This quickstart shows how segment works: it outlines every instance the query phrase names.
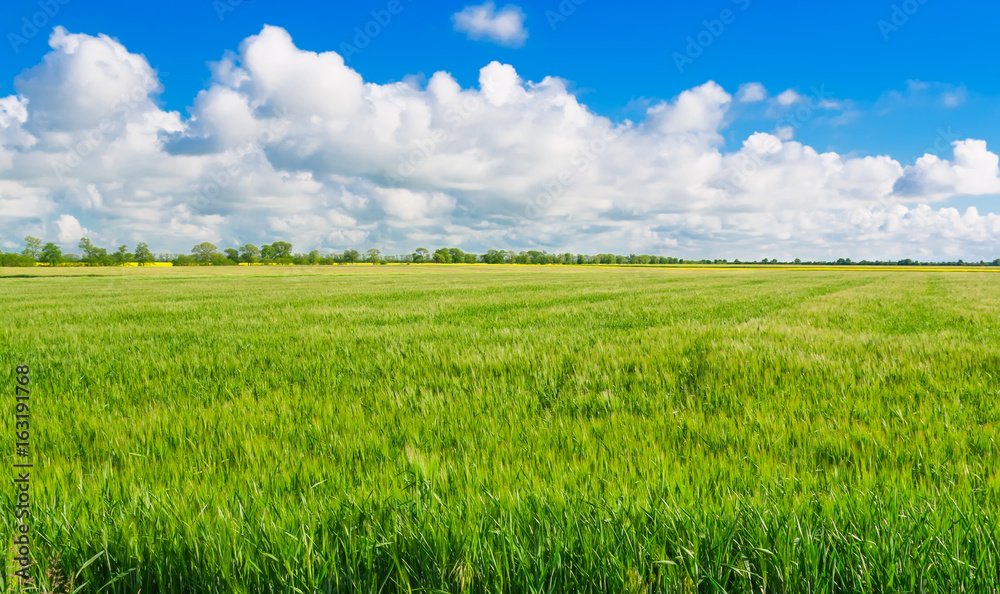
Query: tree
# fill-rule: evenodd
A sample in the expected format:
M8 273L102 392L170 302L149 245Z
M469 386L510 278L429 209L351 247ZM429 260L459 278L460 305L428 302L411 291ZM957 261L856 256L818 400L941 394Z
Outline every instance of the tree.
M271 247L274 253L273 256L274 259L289 258L292 254L292 244L282 241L278 241L271 244Z
M238 263L240 260L240 255L237 249L233 248L228 248L224 251L225 257L235 263Z
M144 266L154 261L154 257L146 243L140 241L136 247L134 256L136 261L140 266Z
M429 252L426 248L420 247L415 250L413 257L413 263L423 263L428 261Z
M450 251L446 248L440 248L434 252L433 257L433 262L438 263L451 263L451 255Z
M217 252L210 254L210 263L214 266L226 266L237 265L237 262Z
M22 255L29 257L33 260L38 261L41 255L42 243L41 239L31 236L26 236L24 239L26 248L22 251Z
M112 253L112 258L116 264L120 265L124 264L133 260L134 256L128 252L127 245L121 245L116 252Z
M63 260L61 249L55 244L51 242L45 244L41 252L40 261L47 263L54 266Z
M209 242L204 242L197 245L192 248L192 253L196 261L203 263L210 263L212 254L218 254L218 247Z
M362 259L360 254L357 250L352 249L348 250L344 250L343 257L344 262L353 263L359 262Z
M88 261L94 254L95 247L93 246L92 242L89 238L85 237L80 240L78 246L84 253L84 261Z
M255 263L259 261L261 257L261 250L253 244L247 244L239 247L240 257L240 261L247 263Z
M379 249L372 248L366 251L366 261L372 263L377 263L380 259L381 253Z
M93 245L90 239L85 237L80 240L78 247L84 251L84 258L81 260L90 265L96 265L98 266L110 264L110 258L108 257L106 249L97 247Z
M310 251L308 255L308 260L309 264L316 265L320 263L320 255L319 251L314 249L314 250Z
M269 261L275 259L275 251L272 245L264 244L260 249L261 259L265 261Z

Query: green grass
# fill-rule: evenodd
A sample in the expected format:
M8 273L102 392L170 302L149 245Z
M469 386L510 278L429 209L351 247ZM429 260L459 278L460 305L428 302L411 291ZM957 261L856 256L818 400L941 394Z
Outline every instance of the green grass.
M988 272L814 271L362 266L231 269L38 269L26 278L0 276L0 364L12 404L15 364L32 366L34 552L42 575L54 559L84 592L704 592L997 592L1000 588L1000 380L1000 277ZM5 539L13 530L14 493L9 481L0 498ZM13 450L13 419L8 415L3 447Z

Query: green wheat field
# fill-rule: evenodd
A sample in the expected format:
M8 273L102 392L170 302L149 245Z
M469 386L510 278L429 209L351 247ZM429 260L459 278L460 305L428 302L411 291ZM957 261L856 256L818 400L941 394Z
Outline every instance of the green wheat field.
M126 593L535 592L997 592L1000 588L1000 275L984 271L691 269L487 266L290 266L168 269L10 269L0 272L0 363L6 396L4 443L13 479L15 366L31 368L32 552L40 591ZM9 479L0 499L7 551L4 591L23 589L12 581L15 491Z

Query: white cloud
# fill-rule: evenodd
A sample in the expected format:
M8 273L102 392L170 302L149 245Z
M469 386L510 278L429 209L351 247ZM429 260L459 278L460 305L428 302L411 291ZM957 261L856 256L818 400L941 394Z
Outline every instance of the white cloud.
M737 93L737 100L742 103L753 103L762 101L767 98L767 92L765 87L761 83L754 82L750 83L747 83L740 86Z
M1000 193L998 158L980 139L956 142L952 160L927 156L906 169L889 156L849 156L820 151L793 140L790 130L754 134L727 151L724 133L733 113L733 96L713 81L690 89L667 101L652 101L641 122L613 122L582 105L559 77L526 82L512 66L493 62L481 68L478 86L464 89L448 72L436 72L427 82L367 83L334 52L315 53L297 48L285 30L267 26L214 66L212 83L193 100L191 117L160 109L151 98L161 87L148 63L108 38L56 32L44 61L17 80L17 95L0 98L0 233L7 238L32 234L73 247L84 234L111 245L145 241L158 251L186 251L201 240L230 245L288 240L299 250L378 247L387 253L409 252L417 246L458 245L468 250L546 248L588 253L610 251L716 257L838 258L939 257L992 258L1000 233L996 215L927 205L953 196ZM747 84L735 94L738 102L761 96ZM803 97L788 90L773 101L798 103ZM113 106L124 89L129 102Z
M777 102L783 106L789 106L804 101L804 97L792 89L788 89L777 96Z
M497 11L494 2L489 1L481 5L467 7L452 16L455 30L466 33L473 40L488 39L507 47L522 47L529 34L524 26L525 15L517 5L508 5Z
M928 199L944 199L953 195L980 195L1000 193L1000 157L988 150L985 141L968 139L953 142L954 158L951 162L943 160L934 155L928 154L917 160L915 164L906 168L903 175L895 183L895 192L902 196L919 196Z
M59 230L58 237L59 242L63 244L74 244L83 237L94 236L93 232L84 228L74 216L63 213L55 223Z

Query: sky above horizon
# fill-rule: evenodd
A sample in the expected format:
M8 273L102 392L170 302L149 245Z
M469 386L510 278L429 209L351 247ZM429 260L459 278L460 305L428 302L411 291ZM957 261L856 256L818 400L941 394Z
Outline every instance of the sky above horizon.
M451 245L475 252L496 249L663 254L687 258L994 260L1000 256L1000 167L1000 82L992 24L1000 7L982 2L845 2L814 5L756 0L721 0L681 5L584 0L493 2L188 0L160 4L93 0L6 0L0 8L0 248L18 250L29 233L73 251L83 235L108 248L145 241L157 252L187 252L195 244L209 240L222 248L290 240L298 251L378 248L389 254Z

